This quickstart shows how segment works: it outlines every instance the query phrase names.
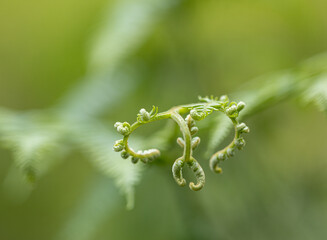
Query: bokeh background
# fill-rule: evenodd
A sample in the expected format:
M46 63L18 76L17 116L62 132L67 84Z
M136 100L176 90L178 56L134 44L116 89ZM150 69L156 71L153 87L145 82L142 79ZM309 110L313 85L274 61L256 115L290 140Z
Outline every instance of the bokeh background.
M133 121L140 108L155 105L163 110L179 104L194 102L198 95L219 95L236 92L257 76L294 67L310 57L327 51L327 2L323 0L231 0L139 1L71 0L42 1L0 0L0 103L2 107L18 111L30 111L36 109L45 109L62 104L63 98L90 76L112 69L129 74L130 82L119 81L112 85L111 91L124 92L126 87L131 89L116 104L109 105L100 118L110 126L116 121ZM251 129L245 150L224 164L224 174L218 175L211 172L204 154L209 130L203 131L201 147L196 155L205 171L207 180L204 189L196 193L176 185L171 175L171 165L174 159L167 159L168 164L154 164L143 171L141 180L135 190L135 206L133 210L126 210L124 198L113 185L112 181L92 166L87 157L79 150L72 150L61 162L38 181L29 196L20 201L11 198L8 187L2 187L0 194L0 239L11 240L67 239L71 240L126 239L290 239L327 239L327 167L326 116L314 107L306 105L296 98L289 98L257 113L246 120ZM93 46L109 20L125 19L118 14L129 12L139 14L142 22L142 16L147 14L147 5L151 6L157 1L159 8L140 24L132 13L124 31L112 30L123 39L116 39L116 45L128 43L135 47L125 47L124 53L111 54L115 49L101 49ZM0 181L5 182L12 168L13 152L0 147ZM178 147L173 145L170 157L180 154ZM110 54L106 57L100 54L108 50ZM151 135L150 130L144 130L143 134ZM102 38L103 43L105 47L106 38ZM109 33L108 41L113 41Z

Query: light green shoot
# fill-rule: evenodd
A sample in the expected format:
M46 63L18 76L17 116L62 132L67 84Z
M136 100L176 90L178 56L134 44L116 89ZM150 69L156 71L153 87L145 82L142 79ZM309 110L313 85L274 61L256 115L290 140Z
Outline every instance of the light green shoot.
M165 112L158 113L158 108L154 106L152 110L148 112L144 109L140 110L137 116L137 121L131 125L126 122L116 122L114 125L118 132L124 136L122 140L117 140L113 148L117 152L121 152L122 158L126 159L130 157L133 163L137 163L139 160L145 163L152 162L161 155L159 149L152 149L135 151L128 145L128 140L133 131L145 124L164 119L171 119L177 123L182 133L183 137L177 139L178 145L183 148L183 155L176 159L172 167L173 176L176 182L180 186L186 186L186 181L183 177L182 170L185 164L193 171L197 180L196 184L190 181L189 188L195 191L202 189L205 183L205 175L201 166L193 156L193 152L200 143L200 137L193 137L198 131L195 122L202 120L215 111L223 112L231 121L234 126L235 134L233 139L230 144L221 150L213 154L209 161L210 167L215 173L221 173L222 169L219 165L220 162L234 156L236 149L241 150L245 144L245 140L240 136L244 133L248 133L249 129L245 123L239 123L237 119L241 110L245 107L245 102L238 103L229 101L228 97L224 95L219 98L210 97L199 97L199 103L176 106ZM185 120L182 116L186 115Z

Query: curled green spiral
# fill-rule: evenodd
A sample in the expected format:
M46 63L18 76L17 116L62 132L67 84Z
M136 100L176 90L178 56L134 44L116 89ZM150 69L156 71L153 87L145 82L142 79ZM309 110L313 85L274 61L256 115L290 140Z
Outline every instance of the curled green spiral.
M193 156L193 151L197 148L200 143L200 137L193 137L199 130L196 125L196 121L204 120L207 116L217 111L224 113L231 121L234 126L235 132L234 138L229 145L213 154L209 161L209 165L212 171L219 173L223 172L220 166L221 162L235 155L236 150L241 150L245 145L245 140L241 135L250 131L248 126L244 123L238 123L238 116L245 106L245 102L230 102L228 96L224 95L219 98L211 96L209 97L199 97L199 103L176 106L165 112L158 113L158 107L153 106L151 111L149 112L142 108L137 115L137 121L132 124L125 122L118 122L114 125L116 129L123 137L123 139L117 140L113 147L114 151L120 152L123 159L131 158L132 163L136 163L140 161L144 163L150 163L160 156L160 151L156 149L141 150L135 151L129 146L128 141L130 136L135 129L145 124L164 119L172 119L180 128L183 137L177 137L177 143L183 150L183 155L175 160L172 167L172 173L176 183L180 186L186 186L186 181L183 177L183 168L186 164L192 171L197 179L196 183L190 182L189 185L190 189L196 191L202 189L205 183L205 174L200 164ZM186 115L185 119L181 116Z

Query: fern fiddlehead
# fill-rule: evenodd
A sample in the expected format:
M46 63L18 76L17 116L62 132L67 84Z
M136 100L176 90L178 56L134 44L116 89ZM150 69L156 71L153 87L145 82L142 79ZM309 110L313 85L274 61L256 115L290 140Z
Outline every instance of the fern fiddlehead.
M125 159L131 157L132 163L137 163L139 160L145 163L149 163L160 156L160 151L156 149L140 150L136 152L129 146L128 141L132 132L142 125L159 120L166 119L172 119L180 127L183 137L176 138L178 145L183 148L183 155L176 159L172 167L173 176L176 182L180 186L186 186L186 181L183 177L182 169L186 165L192 170L196 177L197 183L190 182L189 186L191 190L196 191L202 189L205 183L205 175L201 166L193 156L193 152L200 143L200 137L193 137L198 131L196 125L196 121L200 121L204 119L209 115L215 111L223 112L231 121L234 126L235 132L234 137L230 144L221 150L213 154L209 161L210 169L217 173L221 173L222 169L219 165L220 162L234 156L236 149L241 150L245 145L245 141L241 134L250 132L248 126L244 123L239 123L237 119L241 110L245 107L245 102L230 102L228 97L225 95L218 98L210 97L199 97L200 102L195 104L182 105L174 107L167 111L158 114L158 107L153 106L152 110L148 113L145 109L141 109L137 115L137 121L131 125L126 122L116 122L114 126L119 133L123 135L123 139L117 140L113 147L114 151L121 152L121 157ZM185 119L181 116L187 114Z

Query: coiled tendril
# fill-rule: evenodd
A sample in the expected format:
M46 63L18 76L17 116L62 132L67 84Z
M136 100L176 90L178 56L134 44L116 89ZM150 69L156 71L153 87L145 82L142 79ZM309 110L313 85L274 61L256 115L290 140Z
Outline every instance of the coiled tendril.
M176 159L172 167L173 176L176 182L180 186L186 186L186 181L183 177L182 170L185 164L192 170L196 177L197 183L189 182L189 188L195 191L202 189L205 183L205 175L201 166L193 156L193 152L200 143L200 137L192 137L199 131L195 123L202 120L215 111L219 111L225 114L230 119L234 126L235 132L234 138L230 144L223 149L213 154L209 162L211 170L217 173L221 173L222 169L219 165L220 162L234 156L236 149L241 150L245 145L245 141L241 135L249 132L249 128L243 123L239 123L237 119L240 112L245 106L245 102L230 102L227 96L225 95L219 98L215 97L199 97L200 103L176 106L165 112L158 113L158 107L153 106L152 110L148 113L145 109L141 109L137 115L137 121L131 125L126 122L118 122L114 125L117 131L123 135L123 139L117 140L113 147L114 151L121 152L122 158L126 159L130 157L133 163L137 163L139 160L145 163L151 162L160 156L160 151L156 149L140 150L136 152L129 146L128 141L129 137L133 131L142 125L155 121L163 119L172 119L178 124L184 138L177 138L177 143L183 150L183 155ZM187 114L185 119L181 116Z

